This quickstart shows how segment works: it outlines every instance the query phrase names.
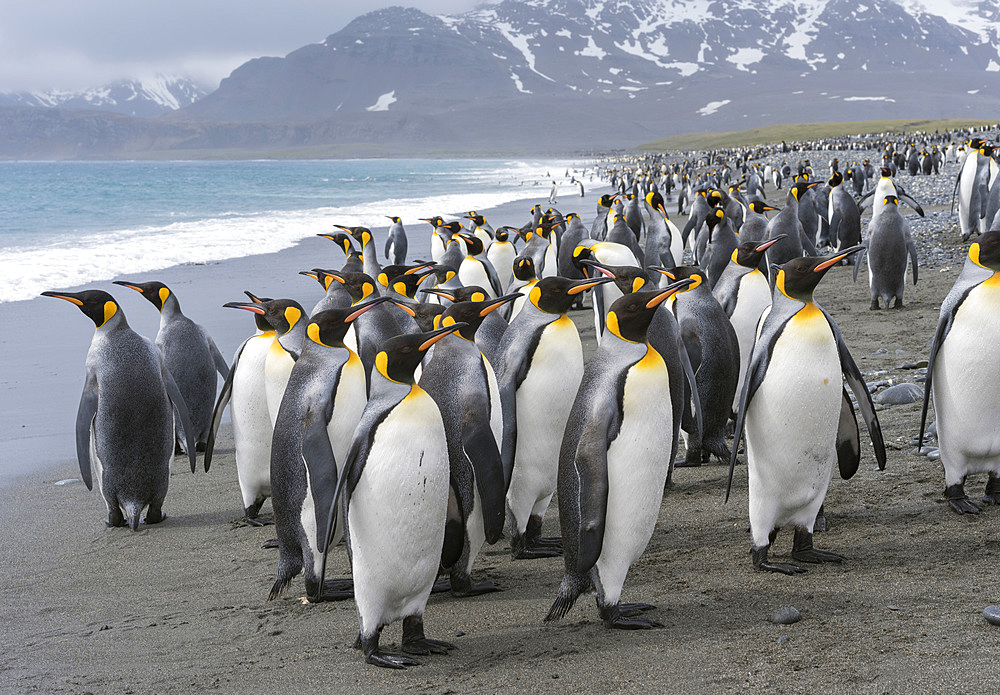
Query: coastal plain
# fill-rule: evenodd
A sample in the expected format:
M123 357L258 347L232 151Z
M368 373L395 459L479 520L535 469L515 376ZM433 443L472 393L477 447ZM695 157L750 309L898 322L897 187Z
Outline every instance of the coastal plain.
M829 530L816 536L817 547L846 555L845 563L810 567L808 574L791 577L753 572L749 555L746 467L737 467L732 498L723 504L727 465L676 469L648 549L629 572L623 600L653 603L663 629L641 632L606 631L590 597L583 597L562 622L543 623L563 572L562 558L512 562L504 540L480 554L473 578L495 580L504 591L464 600L433 594L425 615L426 634L458 645L449 656L421 657L423 663L402 673L369 667L352 647L358 624L353 602L305 604L301 577L280 600L267 602L278 553L262 547L275 529L249 527L242 519L231 437L226 427L210 472L192 475L180 459L174 463L163 523L135 533L103 526L103 502L80 483L55 484L79 476L72 443L73 421L92 327L69 308L41 299L0 305L3 324L4 457L23 459L28 472L4 482L0 512L0 564L6 572L1 588L0 693L413 693L634 692L642 688L676 692L870 693L995 690L1000 631L982 618L983 607L998 603L999 508L988 508L978 516L957 516L945 504L940 463L917 455L909 442L919 429L920 403L892 406L879 412L889 454L885 472L879 472L864 432L861 469L850 482L834 477L826 502ZM940 303L962 267L958 262L921 268L919 285L907 284L904 310L871 312L865 279L852 283L850 267L834 268L816 291L817 300L834 316L867 381L913 382L920 370L900 368L926 358ZM171 285L187 315L207 327L228 359L252 327L245 314L220 308L247 289L269 296L296 296L308 309L322 292L298 271L342 262L331 242L313 238L283 252L144 274ZM116 291L132 326L150 338L156 331L156 314L140 296ZM522 224L535 198L486 212L492 224ZM955 259L965 255L951 218L943 218L933 242ZM583 198L560 198L560 211L580 211L588 228L598 188ZM347 576L349 567L343 546L332 551L327 577ZM573 313L589 352L594 347L592 312ZM773 611L789 605L803 614L792 626L771 623ZM788 558L792 532L779 534L771 557ZM557 501L546 517L544 535L558 535ZM385 648L399 647L398 624L383 632ZM966 487L970 495L981 493L986 478L973 478ZM411 240L425 238L426 226L408 223Z

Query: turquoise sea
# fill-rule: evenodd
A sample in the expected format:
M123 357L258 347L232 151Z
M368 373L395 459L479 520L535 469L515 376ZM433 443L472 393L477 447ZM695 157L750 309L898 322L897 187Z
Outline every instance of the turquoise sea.
M386 215L400 215L408 229L423 229L420 217L457 215L473 209L482 210L522 198L547 196L552 178L564 181L566 172L579 177L590 162L561 160L368 160L101 162L0 162L0 302L28 299L53 286L66 287L111 279L119 274L277 251L313 234L330 231L333 224L387 226Z

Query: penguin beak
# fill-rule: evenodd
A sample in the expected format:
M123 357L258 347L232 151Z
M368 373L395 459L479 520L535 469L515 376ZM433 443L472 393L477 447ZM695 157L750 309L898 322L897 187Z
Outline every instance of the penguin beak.
M379 299L384 301L388 301L401 309L412 317L416 318L416 313L411 307L400 301L395 300L387 297L380 297Z
M299 271L299 274L305 276L309 277L316 280L319 280L318 274L316 272L308 271Z
M364 304L357 306L353 312L344 318L344 323L350 323L373 307L382 303L388 301L388 297L380 296Z
M141 294L144 291L139 287L133 284L129 283L125 281L113 281L113 285L114 284L126 287L134 290Z
M259 297L255 295L250 291L244 290L244 294L254 303L262 303L269 300Z
M591 266L601 273L603 276L613 279L617 278L614 274L600 263L592 259L584 259L580 261L580 263L587 266Z
M428 350L431 346L447 335L457 331L465 327L470 324L464 322L457 322L446 327L435 330L428 333L424 333L425 340L417 348L422 352Z
M660 273L665 276L671 280L676 280L676 278L672 272L665 268L661 266L650 266L649 269L653 270Z
M256 314L263 315L267 312L256 303L229 302L223 305L226 308L236 308L245 310Z
M395 218L392 216L386 216L387 219L391 219L389 220L395 222Z
M778 210L778 208L771 206L765 203L762 207L763 210L768 211L773 211Z
M83 306L83 301L75 297L68 294L62 294L55 292L49 291L41 292L41 296L51 297L65 300L78 306Z
M519 292L513 294L505 295L489 301L480 312L480 316L484 317L486 316L501 306L514 300L521 296Z
M455 295L449 292L443 290L435 289L423 289L419 291L426 294L432 294L449 300L449 301L455 302Z
M414 274L420 271L426 270L433 269L437 264L433 262L427 262L407 270L402 274L407 275Z
M614 277L604 277L591 280L590 279L578 281L573 284L567 291L567 294L572 295L578 294L602 284L606 284L614 281Z
M765 251L779 241L787 236L786 234L780 234L756 247L756 252L763 252Z
M861 245L856 245L826 260L819 264L814 268L813 272L823 272L847 257L859 251L864 247Z
M657 306L677 292L694 283L694 279L686 278L669 285L646 304L646 309L651 309Z

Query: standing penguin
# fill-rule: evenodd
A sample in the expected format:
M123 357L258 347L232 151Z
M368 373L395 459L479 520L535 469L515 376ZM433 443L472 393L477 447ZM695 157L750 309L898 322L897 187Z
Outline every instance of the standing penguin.
M829 180L830 190L828 202L829 235L831 244L835 246L835 250L845 249L860 243L861 239L861 230L860 211L855 201L843 184L843 176L837 171ZM852 262L849 257L847 261Z
M985 218L992 148L981 140L975 140L969 143L971 147L960 169L956 184L959 194L959 212L960 226L963 242L967 241L974 232L980 234L986 232L986 224L992 221Z
M861 247L854 247L827 258L807 257L792 259L777 270L771 310L762 321L741 396L727 487L728 499L739 441L745 426L749 484L749 510L752 539L751 553L754 570L793 574L806 571L798 565L768 562L768 550L781 526L792 525L795 529L792 557L803 562L841 562L842 556L813 548L813 528L828 487L835 461L843 478L852 478L860 462L860 442L856 418L841 375L847 380L865 420L880 469L885 469L885 447L871 396L834 320L813 301L813 290L829 269Z
M513 278L513 268L514 260L517 256L517 250L510 238L509 227L501 227L494 232L494 240L487 250L487 258L495 269L502 292L506 292L510 286Z
M414 382L414 372L428 349L444 336L463 327L457 323L429 333L399 335L386 341L376 358L369 400L357 429L333 500L344 497L346 529L360 629L357 641L367 663L390 668L401 668L420 663L409 656L385 653L378 648L382 627L403 618L402 650L408 654L447 653L454 645L424 637L423 613L436 576L444 538L449 492L449 470L446 435L440 411L432 398ZM331 508L325 538L331 538L336 515Z
M1000 504L1000 430L996 426L998 405L1000 401L1000 382L996 368L1000 344L1000 231L989 231L971 245L961 274L942 304L939 321L931 345L921 418L919 445L922 445L929 400L933 396L941 458L945 474L945 494L952 509L961 514L978 513L982 508L966 496L964 484L969 473L987 472L989 476L982 504Z
M350 582L321 581L327 550L339 541L343 525L338 523L332 536L327 536L327 522L333 508L334 494L355 431L367 402L365 374L360 358L342 343L351 321L387 299L380 297L364 305L323 311L309 318L300 356L293 367L275 424L271 450L270 473L273 506L278 538L279 558L276 578L268 599L277 599L296 575L304 569L307 599L314 602L351 597Z
M459 280L465 285L477 285L484 288L494 298L503 294L503 290L496 270L493 265L483 253L484 248L483 243L477 236L461 233L457 238L467 246L467 255L462 259L458 271Z
M498 383L493 367L475 343L477 330L486 317L519 295L507 295L499 298L453 303L441 316L439 326L444 327L463 322L464 327L439 341L428 363L422 371L418 384L437 402L443 419L448 444L451 500L442 556L442 568L450 574L450 587L453 595L470 596L500 590L494 582L471 582L471 569L484 542L494 544L502 537L506 486L499 448L502 435L502 411Z
M113 281L118 285L125 286L138 292L160 311L160 324L155 343L164 356L164 360L187 405L198 451L204 451L211 427L217 388L216 370L225 380L229 374L229 365L205 329L183 314L176 296L167 286L160 282L135 283L123 281ZM178 445L185 440L185 434L179 427L176 434Z
M507 494L508 525L511 535L511 552L515 559L550 557L560 554L557 540L550 542L541 538L542 519L556 487L559 446L575 393L583 373L582 345L576 326L566 315L577 295L584 291L613 281L609 278L573 281L557 276L540 280L530 291L524 309L511 322L500 345L501 364L498 378L503 407L503 440L501 449L505 478L509 483Z
M205 451L204 465L207 471L213 458L215 441L225 408L230 405L238 480L242 496L245 520L252 526L262 526L274 523L258 519L261 507L271 494L270 467L272 428L267 402L264 367L267 356L277 339L277 333L264 316L264 310L252 310L257 331L240 345L235 354L229 375L220 391L214 410L212 425ZM254 304L269 301L256 298L248 294ZM241 303L230 303L231 307L242 308Z
M615 301L608 313L608 335L587 365L560 447L558 481L565 571L558 595L545 620L558 620L568 612L582 592L596 591L599 612L606 628L639 629L663 626L655 621L633 616L654 606L642 604L620 604L621 591L629 568L643 552L653 532L663 496L664 485L669 471L674 432L670 402L670 377L663 357L647 342L647 330L659 304L679 288L694 282L687 278L664 289L632 293Z
M709 289L714 288L730 261L732 255L740 241L735 232L727 214L722 208L716 208L705 220L708 231L708 243L705 254L700 260L700 265L705 271Z
M590 237L596 240L604 240L608 229L608 216L617 194L604 194L599 199L597 205L597 213L592 226Z
M671 267L681 264L683 252L680 230L669 220L662 195L655 191L647 194L645 200L650 213L650 221L646 229L646 243L644 253L644 262L647 266L656 265Z
M401 218L397 216L387 216L392 223L389 229L384 250L384 257L395 265L401 265L405 263L408 244L406 235Z
M89 490L93 487L91 465L95 466L99 489L107 505L107 525L113 527L127 526L137 531L143 509L147 510L144 523L153 524L163 521L162 505L166 495L174 452L174 410L187 437L186 444L192 472L195 468L195 440L186 405L159 351L152 342L132 330L118 304L110 294L99 290L88 290L81 292L42 292L43 296L61 299L74 304L95 323L96 330L86 357L86 379L76 418L76 448L81 477Z
M903 308L903 296L907 255L909 255L915 284L917 283L918 267L915 245L910 235L908 225L904 217L898 211L898 200L893 196L887 196L883 204L883 212L870 220L868 238L865 243L867 251L869 280L871 291L871 310L878 310L880 297L888 310L890 299L895 298L894 309ZM855 280L860 261L855 266Z

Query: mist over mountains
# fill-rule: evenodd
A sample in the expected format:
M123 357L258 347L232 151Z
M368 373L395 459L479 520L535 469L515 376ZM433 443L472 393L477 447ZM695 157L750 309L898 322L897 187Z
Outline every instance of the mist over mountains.
M70 99L46 109L23 106L0 109L0 156L141 156L145 152L216 150L239 152L319 151L346 146L379 154L447 152L575 152L622 148L679 132L739 130L773 123L925 117L991 117L1000 112L1000 1L889 0L778 2L766 7L749 0L507 0L459 15L436 16L398 6L362 15L321 43L305 46L282 58L256 58L239 67L212 93L189 101L175 94L177 107L155 118L126 118L93 111L69 111Z

